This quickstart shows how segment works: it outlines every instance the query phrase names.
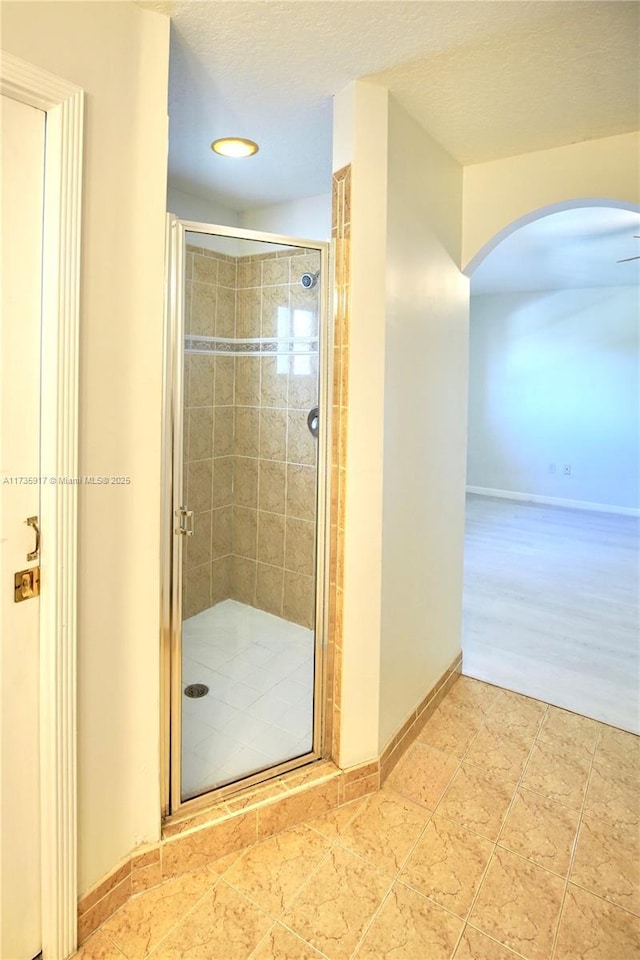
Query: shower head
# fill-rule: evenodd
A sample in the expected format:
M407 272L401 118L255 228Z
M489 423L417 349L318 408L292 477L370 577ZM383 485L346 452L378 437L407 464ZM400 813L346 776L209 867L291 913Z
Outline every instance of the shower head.
M320 271L320 269L314 273L304 273L301 277L300 282L304 289L312 289L317 283Z

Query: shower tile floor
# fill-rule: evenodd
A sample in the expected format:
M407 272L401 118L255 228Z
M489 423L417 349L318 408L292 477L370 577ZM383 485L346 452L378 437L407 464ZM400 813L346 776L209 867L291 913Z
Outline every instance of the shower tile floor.
M312 746L314 657L314 636L313 631L242 603L228 599L183 622L183 650L182 673L183 691L188 684L205 683L210 692L199 700L183 696L183 740L182 761L183 795L185 799L309 752Z

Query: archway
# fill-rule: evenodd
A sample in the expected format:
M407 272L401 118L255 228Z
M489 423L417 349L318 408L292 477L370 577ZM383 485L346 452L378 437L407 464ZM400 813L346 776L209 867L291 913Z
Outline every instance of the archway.
M638 261L627 260L640 252L638 207L605 201L577 200L542 209L512 224L483 248L464 271L472 276L467 531L464 633L465 673L628 729L638 729L637 665L633 637L637 628L637 576L629 548L637 534L638 496ZM534 259L533 269L517 260L528 253Z

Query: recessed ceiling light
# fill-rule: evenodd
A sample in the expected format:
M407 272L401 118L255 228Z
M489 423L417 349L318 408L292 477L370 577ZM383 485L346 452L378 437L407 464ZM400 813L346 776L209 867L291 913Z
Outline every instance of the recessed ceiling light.
M211 149L218 154L226 157L235 158L242 158L251 156L258 152L259 148L256 142L248 139L232 137L218 139L212 142Z

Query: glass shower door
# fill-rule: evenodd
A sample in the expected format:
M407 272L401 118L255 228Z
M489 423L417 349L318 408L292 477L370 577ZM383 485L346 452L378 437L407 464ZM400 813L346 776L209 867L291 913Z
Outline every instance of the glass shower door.
M172 693L173 781L178 774L178 737L180 786L172 782L172 808L218 788L259 779L320 755L321 624L323 603L323 537L319 535L319 466L325 467L325 440L318 411L326 402L321 343L323 243L315 249L294 240L208 228L177 224L181 236L181 278L176 275L183 319L176 354L181 381L175 408L174 503L176 519L174 576L181 581L174 605L173 674L181 676Z

